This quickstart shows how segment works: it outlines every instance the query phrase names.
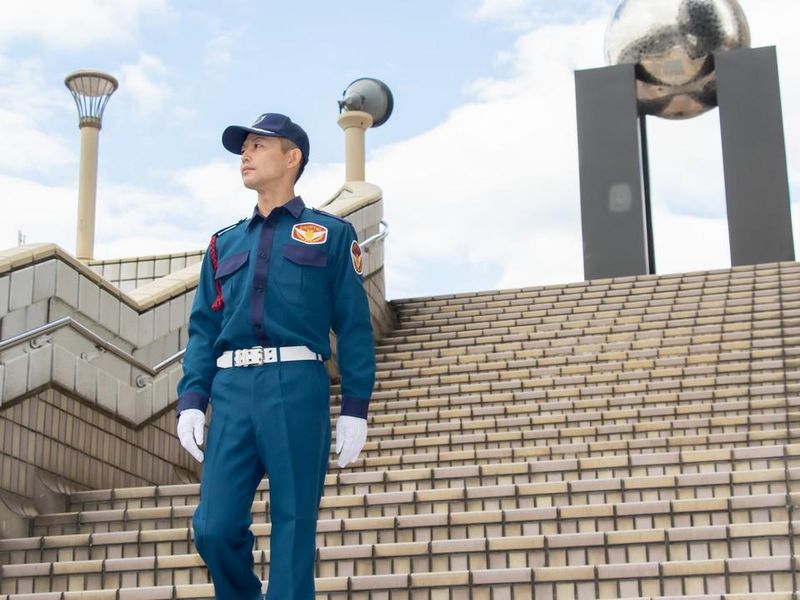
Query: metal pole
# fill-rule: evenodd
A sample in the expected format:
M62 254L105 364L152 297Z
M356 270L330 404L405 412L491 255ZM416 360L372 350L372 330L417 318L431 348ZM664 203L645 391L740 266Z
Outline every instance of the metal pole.
M78 209L76 257L81 261L87 261L93 259L95 223L98 158L99 128L88 124L80 127L81 138Z
M369 128L373 122L372 116L368 113L361 111L345 111L339 115L337 122L344 131L345 139L346 181L365 181L365 130Z
M653 228L651 202L651 193L648 144L646 121L646 115L642 114L639 118L642 169L644 209L646 224L646 230L648 253L648 262L649 274L656 274Z

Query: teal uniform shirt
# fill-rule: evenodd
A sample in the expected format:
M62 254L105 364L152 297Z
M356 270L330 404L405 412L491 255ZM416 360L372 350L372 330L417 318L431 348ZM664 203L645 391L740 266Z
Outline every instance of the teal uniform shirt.
M327 360L331 355L329 329L337 334L337 359L341 376L342 414L366 418L375 379L376 359L368 302L363 283L361 251L353 224L332 214L306 206L299 195L282 206L274 208L265 219L255 206L252 216L216 233L215 251L217 264L214 272L211 248L205 253L188 324L189 337L183 361L183 375L177 385L178 399L176 417L183 409L196 408L205 412L210 399L211 384L217 370L216 360L224 351L255 346L285 346L304 345Z

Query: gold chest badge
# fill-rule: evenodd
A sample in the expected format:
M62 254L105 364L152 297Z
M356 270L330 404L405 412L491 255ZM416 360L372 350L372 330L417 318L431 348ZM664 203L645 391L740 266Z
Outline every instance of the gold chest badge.
M326 242L328 230L326 227L309 222L295 224L292 229L291 234L292 239L308 244L321 244Z

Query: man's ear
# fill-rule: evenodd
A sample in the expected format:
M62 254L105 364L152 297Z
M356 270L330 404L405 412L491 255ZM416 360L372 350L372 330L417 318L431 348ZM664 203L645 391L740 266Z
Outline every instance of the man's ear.
M302 152L297 148L293 148L288 152L289 156L289 160L287 166L291 168L301 163L302 157Z

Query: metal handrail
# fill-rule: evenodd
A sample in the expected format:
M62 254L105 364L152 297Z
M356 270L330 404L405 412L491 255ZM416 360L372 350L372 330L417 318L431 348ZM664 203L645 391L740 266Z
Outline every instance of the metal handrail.
M380 223L384 225L384 229L378 233L370 237L366 240L358 245L365 251L369 252L369 247L375 243L387 237L389 232L388 224L385 220L380 220Z
M152 367L145 364L128 352L105 340L101 336L69 316L65 316L56 320L9 338L0 342L0 353L10 348L65 327L70 327L85 337L89 338L95 345L121 358L138 369L154 377L166 367L179 360L185 352L184 348Z

